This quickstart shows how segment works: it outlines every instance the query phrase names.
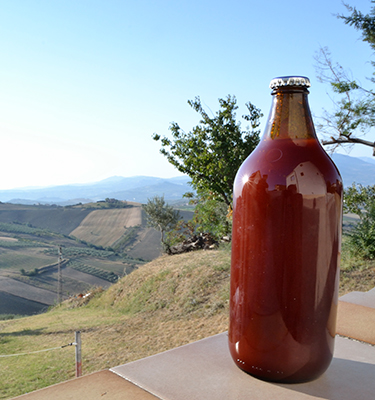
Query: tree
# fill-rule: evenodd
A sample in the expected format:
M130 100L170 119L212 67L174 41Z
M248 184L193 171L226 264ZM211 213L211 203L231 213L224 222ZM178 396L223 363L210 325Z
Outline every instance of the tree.
M349 244L351 253L364 259L375 259L375 186L365 186L353 184L350 188L345 189L344 196L344 212L350 212L358 215L359 221L348 234Z
M196 231L201 232L209 233L214 239L218 240L226 236L230 235L232 226L231 222L231 218L228 218L228 207L224 202L216 199L207 192L203 192L202 190L198 190L197 195L190 193L185 194L185 197L190 197L190 203L195 205L194 215L191 221Z
M203 108L199 97L187 102L201 117L199 124L186 134L175 121L169 127L173 139L154 134L153 139L161 142L162 147L160 151L168 160L172 164L181 172L188 175L192 180L192 188L208 194L214 199L225 203L227 208L232 208L232 193L235 176L240 165L253 150L259 142L259 132L260 119L264 114L250 102L246 104L249 114L241 116L251 125L244 130L241 129L241 123L236 121L236 112L238 108L235 97L228 95L226 99L219 99L220 109L212 118Z
M147 221L148 225L160 231L161 235L161 241L164 246L168 245L164 240L164 235L166 231L174 229L181 217L179 212L165 202L164 197L154 196L153 198L149 199L146 205L143 205L143 208L147 215Z
M334 94L338 96L339 100L333 100L334 107L333 111L329 112L325 110L322 118L323 124L317 124L317 128L323 133L328 135L329 139L323 140L323 145L333 145L334 148L344 144L362 144L374 148L374 156L375 154L375 143L361 138L360 136L366 134L375 124L375 92L371 84L375 84L375 77L369 78L370 87L365 87L360 84L358 79L354 79L341 65L332 61L330 51L326 48L321 48L316 57L316 68L319 81L329 84ZM345 4L347 10L351 13L349 16L337 15L337 17L343 20L345 24L352 26L362 33L362 40L368 43L373 51L375 48L375 7L372 7L371 12L365 15L350 5ZM375 67L375 62L370 63Z

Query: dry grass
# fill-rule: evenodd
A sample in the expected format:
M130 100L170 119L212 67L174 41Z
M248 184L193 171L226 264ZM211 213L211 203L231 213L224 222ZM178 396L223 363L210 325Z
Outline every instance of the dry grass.
M357 258L351 255L350 249L347 238L344 234L342 246L341 268L340 283L340 289L339 294L340 296L353 291L360 291L365 292L375 287L375 260L365 260Z
M370 267L356 270L342 270L341 273L340 291L339 294L341 296L345 294L350 292L355 291L365 292L370 290L375 287L375 266Z

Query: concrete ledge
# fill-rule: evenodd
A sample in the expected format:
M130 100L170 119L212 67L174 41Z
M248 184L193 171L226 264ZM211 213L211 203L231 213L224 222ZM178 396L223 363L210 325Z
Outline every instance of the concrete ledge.
M110 369L112 371L161 399L170 400L237 400L241 399L262 400L272 399L285 400L307 399L354 400L367 400L374 398L375 388L375 347L348 339L340 337L336 338L335 354L332 364L323 376L312 382L301 384L274 384L259 380L243 372L235 365L230 356L227 343L227 334L223 333L218 335L147 358Z
M85 400L87 399L94 400L156 400L155 396L150 394L126 380L107 370L98 372L52 386L13 398L19 400Z
M359 292L357 291L351 292L341 297L340 298L341 301L347 302L367 307L374 308L375 310L375 287L367 292Z
M375 308L368 307L339 300L336 332L340 335L348 337L369 343L375 345Z

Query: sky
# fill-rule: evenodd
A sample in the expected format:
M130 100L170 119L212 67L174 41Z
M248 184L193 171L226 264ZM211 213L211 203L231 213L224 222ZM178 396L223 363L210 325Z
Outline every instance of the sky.
M235 95L239 106L238 118L246 112L245 103L250 101L264 112L261 128L262 132L271 104L269 81L276 76L291 75L309 76L311 83L309 100L314 119L322 115L322 109L332 109L328 86L318 81L314 57L321 47L328 47L334 60L342 65L365 85L373 70L370 64L372 53L368 45L362 42L360 33L337 18L336 13L348 13L340 0L302 2L298 0L238 1L199 0L0 0L0 191L14 188L97 182L108 177L144 175L166 178L182 175L159 153L160 143L151 139L154 133L169 137L170 122L176 122L187 132L199 123L199 116L186 102L199 96L205 109L214 114L219 108L218 98ZM349 153L344 148L340 152L354 156L372 156L372 148L355 145ZM347 0L365 14L371 10L371 0ZM367 140L375 140L375 133L366 134Z

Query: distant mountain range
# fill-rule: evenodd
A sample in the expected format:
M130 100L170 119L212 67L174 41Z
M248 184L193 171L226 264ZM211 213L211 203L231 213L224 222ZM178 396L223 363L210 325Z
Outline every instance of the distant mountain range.
M77 184L57 186L42 188L28 188L0 191L0 201L21 204L47 204L66 205L103 200L107 198L115 198L119 200L123 200L144 203L150 198L157 195L162 196L169 202L181 200L184 193L192 191L191 187L188 183L191 179L186 176L181 176L167 179L148 176L123 177L115 176L98 182L90 184ZM375 158L365 157L360 158L339 154L333 154L332 158L340 171L344 182L345 187L351 186L353 182L365 185L375 185Z
M335 163L339 170L343 179L344 185L346 187L350 186L354 183L361 184L365 186L370 185L375 185L375 158L365 157L353 157L346 155L338 154L334 153L331 157Z
M0 201L18 204L46 204L67 205L97 201L112 198L129 201L142 203L146 203L148 199L157 195L163 197L170 202L182 199L184 193L193 191L189 183L191 178L184 176L166 179L156 177L144 176L124 177L114 176L98 182L90 184L79 184L65 185L42 188L34 188L7 190L0 191Z

